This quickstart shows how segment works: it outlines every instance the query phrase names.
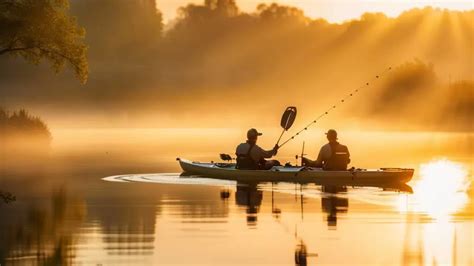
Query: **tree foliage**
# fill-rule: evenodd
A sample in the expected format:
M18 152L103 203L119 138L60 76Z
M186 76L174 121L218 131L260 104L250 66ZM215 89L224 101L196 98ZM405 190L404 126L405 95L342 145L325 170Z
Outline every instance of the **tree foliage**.
M25 135L39 137L44 139L48 141L51 139L51 134L45 122L38 117L32 115L27 111L23 109L17 110L19 111L10 112L0 107L0 138L4 140L8 137L11 136Z
M155 53L159 45L163 28L162 15L157 9L155 0L79 0L75 1L71 1L71 13L77 16L79 24L87 29L86 43L91 45L88 52L91 64L100 61L107 61L126 62L134 64L141 60L145 61L150 58L150 54Z
M257 10L259 17L263 20L271 20L278 21L284 23L299 23L303 25L309 22L309 19L307 18L302 10L294 7L281 5L275 3L269 4L271 5L265 4L261 4L257 6Z
M0 55L10 54L14 56L21 56L27 61L34 64L38 64L44 59L50 62L53 70L57 72L61 71L66 64L70 66L74 71L78 79L84 83L87 81L88 73L88 65L86 56L87 48L83 41L85 30L77 25L75 18L69 15L68 11L69 7L69 0L0 0Z

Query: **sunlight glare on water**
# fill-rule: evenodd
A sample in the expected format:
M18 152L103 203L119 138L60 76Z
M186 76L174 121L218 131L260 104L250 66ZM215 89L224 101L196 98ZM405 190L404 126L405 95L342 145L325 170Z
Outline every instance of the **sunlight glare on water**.
M468 197L467 192L470 182L468 176L468 172L462 164L451 161L447 159L439 159L420 165L419 172L420 179L415 182L413 186L414 194L408 197L404 196L399 196L399 208L403 211L413 211L428 214L432 219L443 220L448 219L451 215L462 209L468 202Z

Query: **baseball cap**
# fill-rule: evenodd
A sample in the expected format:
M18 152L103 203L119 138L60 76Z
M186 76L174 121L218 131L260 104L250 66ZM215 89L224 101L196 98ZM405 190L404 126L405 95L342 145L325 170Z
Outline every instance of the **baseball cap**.
M257 136L261 136L263 134L259 132L254 128L252 128L248 130L247 133L247 138L252 138Z
M333 136L337 137L337 133L336 130L332 129L329 129L325 134L331 136Z

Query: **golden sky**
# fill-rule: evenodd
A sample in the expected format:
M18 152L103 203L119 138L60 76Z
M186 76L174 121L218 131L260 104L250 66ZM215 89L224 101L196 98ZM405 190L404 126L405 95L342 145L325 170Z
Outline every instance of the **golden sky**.
M434 1L424 0L236 0L238 5L242 11L253 11L259 3L270 3L274 2L287 5L298 7L304 10L307 16L314 18L321 17L333 22L342 22L346 20L357 18L365 12L382 12L390 16L396 16L406 10L416 7L423 7L428 6L453 9L454 10L465 10L474 9L474 1L464 0L438 0ZM175 17L177 8L188 3L201 3L205 0L157 0L157 6L163 14L165 22Z

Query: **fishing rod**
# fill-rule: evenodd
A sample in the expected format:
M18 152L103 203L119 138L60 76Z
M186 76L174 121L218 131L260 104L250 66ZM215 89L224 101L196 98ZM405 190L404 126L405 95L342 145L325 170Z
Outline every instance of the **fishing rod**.
M378 75L377 75L371 80L363 85L360 86L341 99L338 104L333 105L315 119L309 123L302 129L292 136L285 141L279 146L280 148L300 134L311 126L318 122L319 120L327 115L334 109L339 105L345 103L347 99L354 96L356 94L361 90L366 87L367 87L372 84L372 82L382 77L388 72L392 69L389 66L388 68Z
M303 140L302 150L300 155L297 155L295 156L296 160L296 167L298 164L298 159L301 159L301 166L303 166L303 157L306 155L308 155L304 153L305 147L305 143Z

